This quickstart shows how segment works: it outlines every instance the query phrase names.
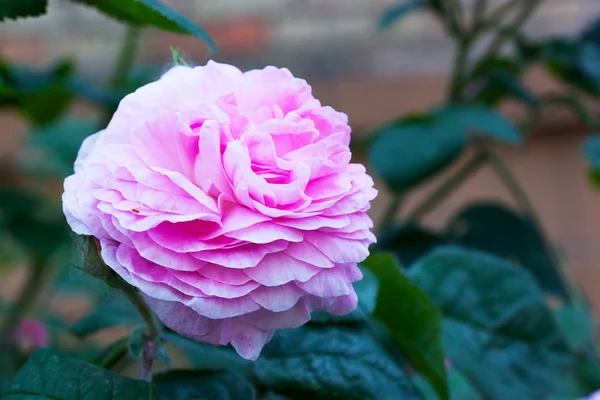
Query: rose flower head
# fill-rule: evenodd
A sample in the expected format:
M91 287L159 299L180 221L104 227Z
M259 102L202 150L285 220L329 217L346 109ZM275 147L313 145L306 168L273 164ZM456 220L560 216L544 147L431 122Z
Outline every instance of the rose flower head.
M312 96L310 86L287 70L273 67L243 72L230 65L211 62L202 67L175 66L157 81L142 87L122 100L107 128L87 138L79 151L74 174L64 181L63 210L73 232L97 237L103 261L133 287L137 287L162 322L179 334L203 342L224 345L230 343L242 357L255 360L276 329L295 328L309 321L312 310L323 310L339 315L350 313L358 304L352 283L363 278L357 264L368 256L368 246L376 240L370 230L373 221L365 214L377 193L363 165L350 163L350 130L346 115L324 106Z

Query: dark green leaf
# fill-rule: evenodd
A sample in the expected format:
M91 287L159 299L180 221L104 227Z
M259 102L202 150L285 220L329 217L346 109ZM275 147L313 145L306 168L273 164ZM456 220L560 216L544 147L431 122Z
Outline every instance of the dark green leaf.
M100 249L96 239L92 236L80 235L75 235L73 239L73 265L80 270L93 277L100 279L112 287L119 288L127 284L109 267L103 261L100 254Z
M387 327L395 343L414 368L424 375L432 384L441 399L448 399L448 391L444 361L444 354L441 338L441 327L442 319L441 314L431 300L403 274L393 255L389 253L373 253L362 263L376 275L380 283L380 288L374 317Z
M583 150L584 156L588 164L593 171L600 172L600 135L588 137L584 143Z
M68 237L66 224L61 214L53 204L47 204L40 198L24 191L13 189L0 189L0 227L4 227L12 238L31 254L40 260L44 259L54 252L65 243Z
M211 345L195 341L181 336L173 332L163 332L163 337L169 342L185 351L186 356L190 358L195 369L202 370L211 370L213 371L225 369L235 371L246 376L251 375L252 363L240 357L233 348L229 347Z
M391 399L401 399L405 400L418 398L415 388L406 376L367 333L361 330L347 329L335 326L325 328L305 327L277 332L271 342L265 346L261 355L254 365L255 375L259 382L267 388L294 399Z
M491 108L481 105L471 104L473 105L450 105L439 108L434 112L439 124L448 128L454 128L463 132L469 137L474 135L490 137L500 142L516 145L522 144L523 138L520 132L513 123Z
M174 370L154 377L154 381L161 399L178 400L197 400L201 399L220 400L251 400L255 398L255 391L252 385L241 375L232 371L184 371Z
M511 59L500 57L495 57L484 60L476 66L473 72L473 81L469 86L476 92L475 101L491 106L496 106L504 99L511 96L529 106L535 107L538 103L536 97L522 84L521 75L523 68L517 61Z
M406 1L402 1L383 12L379 18L378 25L380 29L385 29L397 22L398 22L412 12L421 8L423 8L428 4L428 0L410 0Z
M442 234L414 224L406 224L399 226L390 228L381 233L378 237L378 241L375 247L376 250L390 251L394 253L400 262L401 266L408 267L416 260L434 248L441 245L447 244L446 238Z
M75 323L71 329L72 333L80 337L85 337L106 329L121 325L138 324L143 323L143 319L135 307L131 303L121 296L104 302L87 315Z
M565 340L557 326L540 290L530 274L500 258L481 252L452 247L437 249L416 263L410 270L410 274L416 284L428 293L444 314L443 338L445 351L455 367L460 370L485 397L494 400L543 398L552 393L573 361Z
M485 251L519 264L533 274L539 282L544 290L564 298L568 298L568 291L563 282L559 270L560 266L555 264L545 243L538 229L531 219L499 204L489 203L476 203L468 207L452 217L447 227L447 235L449 239L462 246Z
M589 43L583 43L580 50L580 65L583 72L587 77L590 81L595 82L597 87L600 87L600 44L596 44L587 42Z
M558 324L562 330L567 341L571 349L575 352L581 352L594 347L595 333L594 324L589 306L582 300L578 300L572 303L564 305L554 313Z
M450 399L455 400L481 400L481 396L472 386L469 382L459 371L454 368L447 369L448 385L450 392ZM439 398L436 393L432 388L428 381L421 376L416 376L413 380L418 389L422 392L425 400L438 400Z
M183 16L177 13L157 0L71 0L73 1L95 7L100 11L112 17L127 23L138 25L150 25L164 30L178 33L191 34L204 40L210 47L214 51L216 51L216 46L208 34L196 24Z
M73 63L69 60L64 60L44 70L32 70L27 68L0 66L0 77L5 81L5 85L11 89L10 100L9 104L15 106L36 125L45 125L55 120L71 105L72 93L70 86L70 81L73 71Z
M380 129L369 151L369 160L375 171L386 183L389 188L397 192L402 192L421 183L432 176L440 172L457 158L463 150L465 143L465 137L462 131L453 126L440 126L433 124L420 122L413 122L405 123L400 121L386 125Z
M31 400L38 399L71 400L79 399L92 400L157 400L158 398L152 387L149 383L127 378L80 360L69 357L49 349L38 349L29 359L16 375L8 392L3 396L1 400Z
M40 16L46 13L47 4L47 0L0 0L0 21L4 21L6 19L15 19L27 17L35 17Z
M44 175L48 174L56 176L65 177L73 173L73 166L79 150L84 139L99 130L97 124L91 120L75 119L62 119L52 124L33 131L29 140L30 145L29 149L31 153L24 167L31 173Z
M575 368L575 373L577 380L586 390L589 393L596 391L600 388L600 358L594 351L589 351L578 358Z
M584 68L583 64L592 61L595 56L587 60L583 53L583 48L580 43L576 42L571 39L559 38L554 38L538 44L537 57L543 62L548 70L557 78L575 87L594 95L600 94L600 82L590 77ZM585 67L589 69L592 62ZM589 53L587 57L594 54Z

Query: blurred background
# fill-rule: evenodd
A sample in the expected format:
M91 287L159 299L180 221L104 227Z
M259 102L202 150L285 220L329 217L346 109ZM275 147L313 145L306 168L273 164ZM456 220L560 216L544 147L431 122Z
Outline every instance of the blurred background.
M188 62L201 65L210 59L234 64L243 70L271 65L288 67L295 75L307 79L320 101L348 114L355 139L389 119L426 109L443 101L454 52L453 43L430 12L416 12L384 32L377 28L377 17L394 2L386 0L163 0L174 9L198 23L215 39L219 52L213 57L205 43L194 37L167 33L151 28L145 29L135 59L134 76L155 77L172 65L169 46L178 47ZM600 291L594 290L600 282L600 194L590 187L580 149L585 130L577 118L561 109L548 109L525 148L503 150L503 156L536 205L544 225L568 262L569 269L596 305L600 307ZM77 73L100 85L108 79L125 33L125 26L105 17L93 9L58 0L51 0L48 14L40 18L0 23L0 53L6 60L41 67L64 57L74 57ZM547 0L527 24L527 34L534 38L575 33L600 14L600 0ZM0 109L0 152L1 180L20 179L9 175L12 167L45 155L26 151L30 129L25 119L11 111ZM479 199L513 201L491 172L484 168L424 220L433 228L444 225L448 217L465 203ZM525 83L534 93L541 94L560 89L560 84L540 69L533 68L525 75ZM452 171L446 171L410 194L407 208L417 203ZM0 275L3 297L10 297L21 277L19 270ZM390 198L383 185L376 182L381 194L371 208L376 221ZM74 115L82 117L99 115L93 105L75 102L71 105ZM506 100L500 108L513 118L523 113L518 104ZM591 99L584 98L594 111L600 110ZM60 194L60 185L55 185L51 192ZM62 308L78 307L66 301ZM355 157L364 160L364 155L358 152ZM502 1L490 0L491 6Z

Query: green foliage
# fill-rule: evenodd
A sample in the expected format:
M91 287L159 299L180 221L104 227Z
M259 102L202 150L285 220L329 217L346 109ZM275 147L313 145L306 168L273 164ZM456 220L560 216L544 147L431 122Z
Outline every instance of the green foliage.
M82 338L96 333L102 330L121 325L138 324L143 322L142 317L132 304L127 301L123 296L119 296L104 302L94 309L87 315L75 323L70 329L73 334Z
M22 67L17 67L0 64L0 81L4 82L5 89L0 94L0 104L11 105L15 107L35 125L43 125L51 123L67 110L71 103L73 95L69 86L74 67L70 60L64 60L46 69L40 70L34 70Z
M595 187L600 187L600 136L595 135L586 139L583 145L583 154L586 161L589 167L589 172L590 180Z
M98 124L90 120L69 118L71 119L62 119L44 127L34 130L31 134L29 140L29 149L30 153L27 162L23 167L29 173L43 177L65 177L73 173L73 166L79 150L84 139L99 130Z
M245 376L251 376L252 372L252 363L249 361L240 357L232 347L219 346L215 346L195 341L181 336L173 332L167 331L162 334L165 340L182 349L191 361L195 369L212 371L225 370L229 370L237 372Z
M410 270L410 275L416 284L428 294L442 311L444 316L443 333L444 349L452 362L486 398L493 399L521 398L525 399L542 398L552 393L572 363L567 344L544 301L543 296L535 281L529 274L504 260L481 252L457 248L439 248L416 263Z
M521 134L514 124L497 112L490 108L482 105L474 104L468 105L446 105L435 110L434 115L439 125L451 130L456 130L463 133L468 138L474 136L480 136L489 137L499 142L515 145L522 144L523 138Z
M413 223L409 223L393 227L386 230L379 235L377 244L375 245L375 249L393 252L400 262L401 266L407 268L415 261L431 250L440 245L447 244L447 240L443 234Z
M523 69L521 64L516 60L505 57L493 57L483 60L475 66L472 76L472 82L467 89L476 91L474 99L478 102L491 106L497 106L502 101L510 97L518 100L528 106L534 107L538 105L538 101L534 94L529 91L521 81L521 76Z
M0 231L4 230L12 238L35 259L42 260L50 256L63 244L67 237L66 225L61 216L57 216L54 204L45 204L41 198L25 190L0 188Z
M114 18L127 23L135 25L150 25L164 30L178 33L191 34L204 40L210 47L212 51L216 51L216 45L205 31L193 22L156 0L70 0L75 2L84 4L95 7L100 11Z
M156 375L154 381L161 399L178 400L210 399L219 400L252 400L256 398L254 387L241 375L232 371L184 371L174 370L160 375Z
M380 17L378 23L380 29L385 29L398 22L412 12L419 9L423 8L428 5L428 0L409 0L392 6L383 13Z
M15 19L29 17L35 17L40 16L46 13L47 5L47 0L0 0L0 21L3 21L7 19Z
M452 217L447 227L447 233L449 240L462 246L480 250L487 252L518 264L531 272L541 285L543 290L566 299L568 295L568 291L561 277L559 270L560 266L555 263L541 234L532 220L528 216L520 214L502 205L493 203L473 203Z
M462 131L455 126L445 127L437 124L428 118L421 121L412 120L408 121L397 121L388 124L378 130L377 135L369 150L369 160L374 170L386 183L393 191L401 193L421 183L432 176L437 174L454 161L461 153L465 145L465 137Z
M451 367L447 369L448 385L450 392L450 400L481 400L481 395L476 391L465 377L459 371ZM428 383L420 375L412 379L422 393L425 400L437 400L438 396Z
M264 349L260 357L254 364L255 377L263 386L294 399L312 398L317 399L401 399L406 400L418 398L416 390L408 378L366 331L359 331L332 326L323 328L305 327L278 332Z
M17 374L8 391L1 400L32 400L38 398L48 398L56 400L111 400L115 399L124 400L157 400L158 396L152 386L148 383L130 379L80 360L71 358L49 349L38 349L30 358Z
M377 300L377 304L373 316L387 327L395 343L412 366L429 379L441 399L448 399L448 391L444 361L444 353L441 340L441 314L429 298L404 275L392 254L376 253L369 256L362 264L367 267L378 277L381 286Z

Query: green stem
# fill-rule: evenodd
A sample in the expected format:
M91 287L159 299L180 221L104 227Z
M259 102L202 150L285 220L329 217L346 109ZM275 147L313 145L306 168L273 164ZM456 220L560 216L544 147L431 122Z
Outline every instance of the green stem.
M33 268L29 276L24 284L21 292L15 303L9 309L0 329L0 344L6 344L11 331L15 328L22 318L23 315L30 309L37 299L37 294L44 281L46 270L44 267L44 263L38 262Z
M541 221L531 200L512 172L500 157L494 151L487 151L485 154L490 165L505 186L516 200L522 210L525 211L539 231L545 246L548 250L550 256L553 262L556 266L561 279L571 298L574 298L575 289L568 275L564 269L564 264L549 236Z
M394 223L396 215L401 207L402 201L402 197L395 194L391 202L387 208L384 212L380 221L380 229L384 229L390 226Z
M123 85L127 80L131 71L135 58L136 50L140 35L141 35L141 29L139 26L129 25L121 46L113 72L108 82L110 87L113 88ZM114 110L109 108L105 112L103 118L103 125L107 125L111 118Z
M534 206L527 194L501 158L493 151L487 151L486 156L491 166L503 183L513 196L523 210L533 215L534 211Z
M512 10L512 8L520 4L523 4L521 11L515 19L505 27L501 27L498 33L492 41L486 52L481 58L481 60L486 60L495 56L502 48L506 41L514 35L533 13L542 0L530 0L528 1L514 0L506 3L492 15L487 25L490 27L494 27L500 24L505 15Z
M135 55L138 42L141 32L140 26L130 25L127 29L113 72L109 82L110 86L114 87L123 84L127 80L135 59Z
M448 97L450 102L454 102L459 100L462 89L464 86L464 77L466 73L469 50L471 44L471 40L469 36L459 38L457 52L454 61L453 70L451 76L451 83L449 87Z
M486 159L484 154L478 153L474 156L453 175L444 182L432 193L413 211L408 216L408 221L418 221L434 208L448 195L458 187L478 170L484 163Z
M162 325L156 316L150 309L141 295L134 287L128 285L121 289L135 307L137 308L140 314L146 323L148 329L144 337L144 348L142 356L142 370L141 379L150 382L152 379L152 366L154 361L155 355L162 329Z
M127 355L128 341L128 337L124 337L115 342L108 347L94 360L94 364L106 369L111 369L123 359Z

